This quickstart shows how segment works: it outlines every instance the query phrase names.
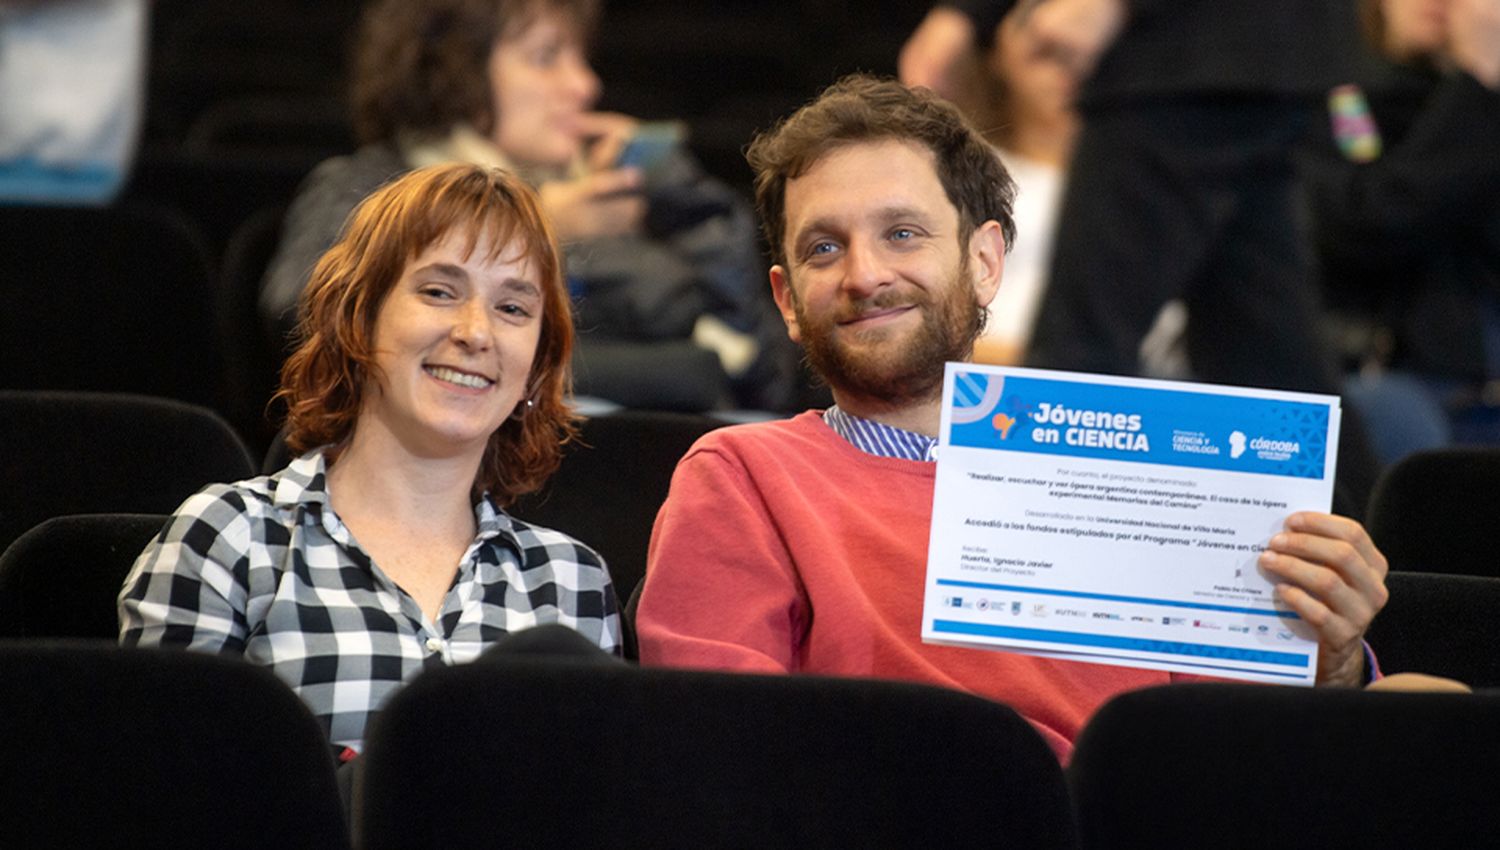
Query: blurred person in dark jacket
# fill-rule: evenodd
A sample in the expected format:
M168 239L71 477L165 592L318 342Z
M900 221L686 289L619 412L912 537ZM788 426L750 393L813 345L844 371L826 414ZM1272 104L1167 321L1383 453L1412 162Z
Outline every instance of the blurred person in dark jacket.
M1039 312L1027 359L1034 366L1111 374L1139 373L1141 345L1165 305L1177 298L1187 307L1186 349L1193 377L1210 382L1331 393L1341 388L1337 362L1318 325L1316 288L1295 190L1293 154L1317 116L1318 105L1329 88L1346 79L1357 53L1358 29L1353 0L950 0L919 27L903 52L902 68L932 74L941 86L954 36L953 11L968 18L970 38L988 38L1003 14L1016 7L1049 51L1081 75L1079 106L1083 121L1063 198L1047 293ZM1351 415L1341 431L1338 510L1359 516L1379 468L1360 425Z
M1349 395L1369 416L1377 443L1386 459L1450 441L1500 442L1500 158L1500 0L1365 0L1362 10L1373 50L1353 82L1329 91L1329 121L1303 160L1316 244L1328 298L1364 342L1353 351L1364 373L1349 385Z

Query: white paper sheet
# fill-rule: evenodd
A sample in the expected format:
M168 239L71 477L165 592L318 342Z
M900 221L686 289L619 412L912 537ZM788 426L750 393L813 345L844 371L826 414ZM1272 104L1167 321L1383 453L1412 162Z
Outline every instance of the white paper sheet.
M1273 584L1256 567L1257 556L1288 515L1299 510L1329 511L1340 414L1338 397L949 363L946 376L923 620L923 640L1093 662L1307 686L1315 679L1317 646L1308 626L1273 598Z

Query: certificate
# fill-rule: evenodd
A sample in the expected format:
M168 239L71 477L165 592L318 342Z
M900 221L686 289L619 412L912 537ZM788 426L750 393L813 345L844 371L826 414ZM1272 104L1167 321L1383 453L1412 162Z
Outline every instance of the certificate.
M1311 628L1275 598L1272 583L1257 569L1257 557L1290 513L1303 510L1329 511L1340 413L1338 397L1331 396L950 363L945 378L922 629L923 640L1066 659L1260 681L1312 685L1316 675L1317 643Z

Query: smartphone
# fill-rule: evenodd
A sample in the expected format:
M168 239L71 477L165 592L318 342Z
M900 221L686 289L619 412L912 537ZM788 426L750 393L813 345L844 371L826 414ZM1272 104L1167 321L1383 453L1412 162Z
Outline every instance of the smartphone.
M622 149L616 161L616 167L635 167L647 172L655 170L668 158L672 151L684 141L686 133L682 122L675 121L643 122Z

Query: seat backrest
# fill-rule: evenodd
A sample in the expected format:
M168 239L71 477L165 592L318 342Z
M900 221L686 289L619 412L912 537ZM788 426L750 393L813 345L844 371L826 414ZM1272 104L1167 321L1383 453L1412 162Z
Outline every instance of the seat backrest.
M1159 687L1118 696L1098 711L1080 737L1069 772L1084 847L1361 848L1465 847L1485 843L1500 815L1500 697L1445 693L1379 693L1354 690L1206 684Z
M255 212L237 227L226 246L221 267L216 308L217 331L225 351L225 401L222 409L241 435L251 442L251 451L257 457L262 457L278 431L275 421L285 409L279 406L272 412L270 403L279 385L279 371L286 354L286 342L272 339L272 332L261 319L257 307L261 279L280 239L285 208L272 205Z
M0 207L0 244L5 245L0 274L0 388L136 392L205 404L216 403L220 384L221 357L213 327L211 260L203 238L188 218L166 207L131 204L110 208Z
M191 494L211 483L241 480L254 474L250 456L237 434L211 410L179 402L138 396L91 393L0 391L0 481L7 483L0 491L0 550L31 527L50 517L84 513L121 512L170 513Z
M116 600L128 571L147 544L164 528L168 516L157 514L94 514L52 518L29 530L0 553L0 638L89 638L115 641L119 634Z
M1384 672L1420 672L1457 679L1477 688L1500 688L1500 578L1424 573L1390 572L1385 580L1391 596L1368 630L1367 637Z
M730 382L718 355L686 338L646 339L629 339L580 334L576 339L571 363L575 390L579 395L596 397L629 409L696 413L714 409L732 397ZM611 314L603 300L594 299L592 313L582 310L575 316L575 322L586 327L608 319ZM698 310L687 302L671 304L679 312L675 320L691 323ZM674 321L656 317L652 321Z
M638 582L624 603L620 611L622 638L622 652L625 659L631 661L638 661L639 657L638 635L636 629L636 624L639 606L644 587L644 580Z
M182 651L122 649L107 645L0 642L0 824L0 844L26 848L119 847L186 848L341 848L348 844L330 749L314 717L294 694L268 671L238 659Z
M644 574L647 548L656 515L667 494L675 465L700 436L726 423L706 416L661 412L625 411L588 419L583 423L581 444L568 447L559 469L540 492L520 499L510 512L523 520L570 534L599 551L607 561L619 600L626 600Z
M1500 513L1500 447L1456 447L1413 453L1386 469L1373 491L1368 516L1369 533L1388 558L1393 569L1500 577L1500 562L1488 535Z
M232 95L208 103L190 124L183 142L184 150L205 158L221 155L234 156L264 155L273 158L305 162L310 170L326 158L345 154L357 148L342 97L323 93L279 92Z
M752 676L515 658L499 661L494 654L478 663L426 672L396 696L374 723L367 741L364 778L353 803L357 844L369 850L504 845L558 847L621 844L646 847L915 847L972 844L1041 848L1072 846L1072 825L1060 766L1038 734L1010 708L965 694L918 685L867 680Z
M152 16L152 60L146 101L148 110L147 141L160 143L151 147L176 149L182 146L186 130L211 103L240 95L319 94L335 97L346 88L345 79L347 52L361 6L358 0L319 0L316 4L291 0L266 0L257 6L257 15L247 17L233 0L157 0Z

